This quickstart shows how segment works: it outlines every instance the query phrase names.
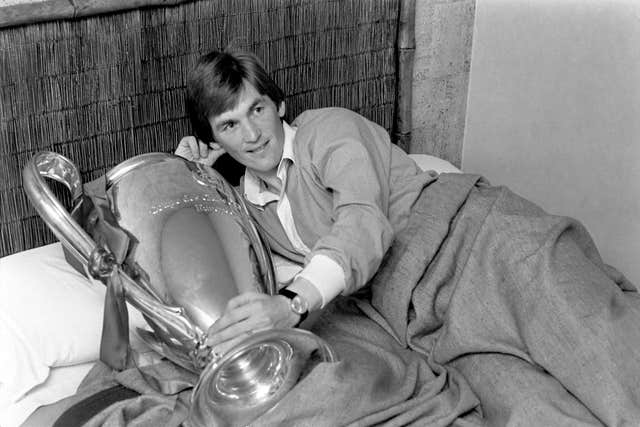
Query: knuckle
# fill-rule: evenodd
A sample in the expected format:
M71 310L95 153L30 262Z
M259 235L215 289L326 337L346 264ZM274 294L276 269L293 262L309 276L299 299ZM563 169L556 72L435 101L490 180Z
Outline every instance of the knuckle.
M237 312L233 311L231 311L225 316L228 324L232 324L238 321L239 319Z

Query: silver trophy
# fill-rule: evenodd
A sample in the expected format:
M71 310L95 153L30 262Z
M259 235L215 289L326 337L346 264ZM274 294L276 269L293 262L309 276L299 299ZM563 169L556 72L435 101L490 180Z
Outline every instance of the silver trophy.
M274 294L276 287L270 253L236 190L211 168L165 153L151 153L132 158L111 169L105 177L110 198L109 206L118 226L135 242L126 259L120 259L107 247L97 244L56 198L44 178L57 180L69 189L76 210L82 205L83 187L77 167L68 158L53 152L38 152L23 169L24 189L39 214L74 259L83 266L89 275L106 283L110 275L118 275L128 302L142 313L153 332L140 331L142 338L155 350L173 362L199 375L192 397L192 404L188 422L192 425L245 425L272 408L295 384L312 363L337 360L334 352L322 339L307 331L293 328L255 332L223 355L214 354L205 343L206 330L223 312L228 300L239 293L250 290Z

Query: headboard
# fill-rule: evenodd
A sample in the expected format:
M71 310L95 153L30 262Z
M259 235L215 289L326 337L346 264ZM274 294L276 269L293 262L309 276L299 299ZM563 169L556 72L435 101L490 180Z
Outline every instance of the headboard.
M150 151L172 151L181 137L190 133L182 99L186 75L198 56L211 50L231 46L252 51L263 60L267 69L288 95L286 102L289 120L305 109L326 106L341 106L355 110L386 128L398 142L406 145L410 134L410 82L413 50L413 0L224 0L127 2L103 0L55 13L38 9L38 3L32 4L33 22L11 21L11 9L0 7L0 197L1 229L0 256L53 242L55 238L36 214L22 190L21 171L28 159L38 150L51 150L69 157L81 170L83 181L94 179L127 158ZM44 1L44 5L62 2ZM66 193L60 192L63 204Z

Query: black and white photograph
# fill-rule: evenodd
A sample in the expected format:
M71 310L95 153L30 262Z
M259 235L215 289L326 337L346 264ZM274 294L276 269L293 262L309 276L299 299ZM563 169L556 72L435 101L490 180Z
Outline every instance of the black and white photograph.
M640 0L0 0L0 427L368 427L640 427Z

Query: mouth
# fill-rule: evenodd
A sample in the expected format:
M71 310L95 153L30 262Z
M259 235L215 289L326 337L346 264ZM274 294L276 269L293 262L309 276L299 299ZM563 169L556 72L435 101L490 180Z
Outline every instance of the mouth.
M247 150L248 153L255 154L259 154L265 151L270 142L270 140L268 140L262 144L258 147L250 150Z

